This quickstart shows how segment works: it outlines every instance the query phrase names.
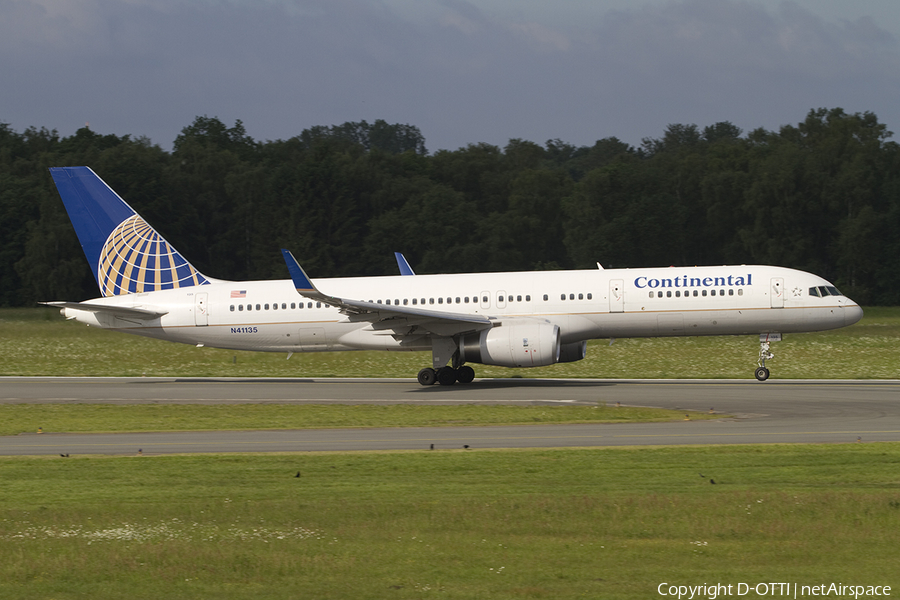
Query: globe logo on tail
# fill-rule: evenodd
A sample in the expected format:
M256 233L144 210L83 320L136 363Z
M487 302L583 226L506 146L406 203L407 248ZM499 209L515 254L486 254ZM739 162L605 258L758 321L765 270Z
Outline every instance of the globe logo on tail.
M135 214L118 225L109 235L100 253L98 268L98 280L103 296L111 296L201 285L209 283L204 277L139 216Z

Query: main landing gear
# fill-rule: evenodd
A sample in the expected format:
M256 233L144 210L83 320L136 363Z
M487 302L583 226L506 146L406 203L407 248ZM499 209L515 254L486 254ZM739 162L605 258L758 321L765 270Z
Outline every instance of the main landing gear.
M769 351L770 345L769 336L765 335L760 335L760 349L758 361L758 366L755 372L755 376L758 381L764 381L768 379L770 375L769 369L765 367L766 360L774 358L774 354ZM780 339L780 334L778 334L778 339Z
M464 384L470 383L474 380L475 374L474 369L466 365L456 368L449 366L442 367L436 370L431 368L424 368L418 374L417 379L420 384L424 386L433 385L436 381L441 385L447 386L455 384L457 382Z

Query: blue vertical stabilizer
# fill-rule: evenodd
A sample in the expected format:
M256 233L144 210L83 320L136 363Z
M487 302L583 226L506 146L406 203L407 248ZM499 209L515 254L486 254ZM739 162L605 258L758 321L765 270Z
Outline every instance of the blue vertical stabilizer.
M62 167L49 169L103 296L109 296L201 285L210 282L173 248L120 197L88 167Z

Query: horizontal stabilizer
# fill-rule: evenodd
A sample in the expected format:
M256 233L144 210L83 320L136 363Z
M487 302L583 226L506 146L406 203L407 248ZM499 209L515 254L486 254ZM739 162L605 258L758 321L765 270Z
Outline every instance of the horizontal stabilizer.
M59 302L40 302L40 304L60 308L65 308L90 312L106 314L122 318L144 320L151 320L159 318L169 313L164 310L156 310L91 303L67 302L57 301Z

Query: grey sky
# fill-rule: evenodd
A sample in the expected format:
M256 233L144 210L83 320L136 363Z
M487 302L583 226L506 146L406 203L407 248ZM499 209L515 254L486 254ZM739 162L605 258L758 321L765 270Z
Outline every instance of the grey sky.
M482 0L267 0L0 0L0 120L21 131L28 126L55 128L67 136L88 121L97 133L144 135L166 148L197 115L217 116L229 125L240 118L254 139L286 139L311 126L380 119L419 126L431 151L481 142L503 145L514 136L542 143L555 137L580 146L611 135L635 145L644 137L660 137L668 123L710 124L726 119L746 130L761 126L770 129L800 121L811 108L840 106L849 112L872 111L893 131L900 127L900 3L895 0L798 0L790 3L771 0Z

